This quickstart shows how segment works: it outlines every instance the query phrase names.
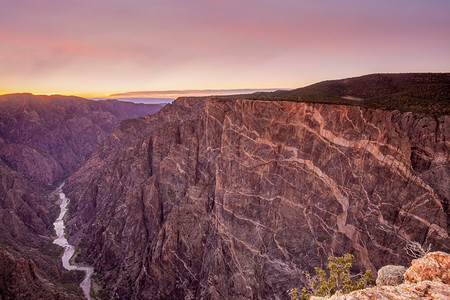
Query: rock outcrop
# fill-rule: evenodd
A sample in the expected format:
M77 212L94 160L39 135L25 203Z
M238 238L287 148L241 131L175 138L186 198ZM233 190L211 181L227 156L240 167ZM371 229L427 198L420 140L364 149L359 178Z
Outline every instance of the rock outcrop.
M338 293L330 297L312 297L311 300L376 300L389 299L393 300L414 299L430 299L445 300L450 299L450 287L449 283L450 267L450 255L442 252L434 252L428 253L425 257L418 259L412 260L412 266L407 269L404 275L405 283L397 285L385 284L377 281L377 287L360 290L344 295ZM392 267L400 267L398 266L390 266ZM401 270L398 268L397 271Z
M69 273L65 272L65 278L59 278L59 281L64 283L66 288L64 288L60 285L56 285L41 275L43 271L39 271L33 259L16 258L7 251L0 249L0 295L1 299L40 299L57 300L80 299L84 296L78 290L76 278L71 279L67 276L71 276ZM58 268L54 261L52 267L58 271ZM47 266L47 269L51 266Z
M353 292L352 293L343 295L338 293L330 297L311 297L311 300L383 300L387 299L392 300L419 299L423 300L427 299L446 300L450 298L450 286L440 282L428 281L423 281L418 283L406 283L396 286L383 286L365 289Z
M404 273L405 273L407 269L403 266L387 265L378 270L376 282L377 286L387 285L392 286L398 285L404 282Z
M409 240L433 245L433 249L449 251L448 221L450 116L430 117L418 114L376 110L350 106L285 102L203 98L181 98L155 115L124 122L68 181L64 191L73 202L70 226L72 241L82 247L78 258L95 266L102 278L101 283L108 298L123 299L191 299L195 298L222 299L281 299L287 289L305 282L303 271L312 271L313 266L323 266L329 254L340 255L350 252L355 255L356 270L369 269L373 271L391 262L405 265L408 261L402 249Z
M425 257L418 259L412 260L412 265L405 273L404 277L407 282L415 283L423 281L438 281L448 285L450 285L450 255L446 253L440 252L434 252L428 253Z

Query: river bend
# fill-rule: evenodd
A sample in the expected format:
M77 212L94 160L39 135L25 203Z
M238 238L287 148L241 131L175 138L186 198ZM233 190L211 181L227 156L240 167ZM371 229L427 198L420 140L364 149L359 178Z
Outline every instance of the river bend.
M91 277L93 272L93 268L88 266L79 266L70 264L70 260L73 255L75 251L75 247L69 244L68 240L65 238L64 233L65 225L63 220L68 208L67 208L69 200L62 191L63 184L59 186L55 192L59 197L61 201L60 207L61 211L57 219L53 224L56 232L57 238L52 242L64 248L64 253L62 257L62 263L64 268L68 270L78 270L83 271L87 274L79 286L82 288L83 292L87 299L91 300L90 294L91 284Z

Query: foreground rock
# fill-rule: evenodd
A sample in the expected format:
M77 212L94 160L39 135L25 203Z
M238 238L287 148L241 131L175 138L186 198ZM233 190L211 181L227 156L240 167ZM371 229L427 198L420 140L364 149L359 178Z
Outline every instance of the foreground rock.
M406 283L396 286L382 286L356 291L345 295L337 294L330 297L311 297L311 300L323 300L327 299L332 300L387 300L385 299L394 300L417 299L425 299L446 300L450 299L450 289L449 285L433 281L423 281L418 283Z
M79 258L94 266L100 275L105 297L113 299L191 299L275 299L285 297L285 290L306 282L303 271L312 273L315 266L323 267L329 255L355 254L355 271L369 269L374 271L390 262L406 265L409 261L403 250L406 241L423 241L438 250L450 251L448 231L448 188L450 117L430 117L409 113L392 112L347 106L270 101L260 101L205 98L181 98L155 115L124 122L67 182L65 192L74 203L70 224L72 243L82 246Z
M398 285L404 282L404 275L406 271L406 267L402 266L387 265L387 266L382 267L378 272L376 281L376 285L379 286L386 285L393 286Z
M450 284L450 255L446 253L442 252L433 252L427 254L424 258L412 260L412 265L406 272L404 276L405 281L414 283L423 281L427 280L434 281L438 281L446 284Z
M393 286L387 285L380 285L377 278L377 287L360 290L344 295L338 294L328 297L312 297L311 300L329 299L332 300L367 300L372 299L376 300L389 299L393 300L414 299L432 299L445 300L450 299L450 287L449 283L450 267L450 255L442 252L433 252L428 254L424 257L419 259L412 260L412 266L408 268L404 276L405 283ZM400 271L399 267L396 271Z

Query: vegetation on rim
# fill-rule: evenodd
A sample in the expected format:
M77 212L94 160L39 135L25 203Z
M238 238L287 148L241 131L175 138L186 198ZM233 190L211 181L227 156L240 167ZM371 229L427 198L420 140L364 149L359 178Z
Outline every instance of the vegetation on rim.
M409 112L422 113L435 116L450 115L450 73L406 73L404 74L374 74L358 77L339 80L333 80L320 82L306 87L287 91L278 91L266 93L257 93L249 95L245 95L247 99L258 100L282 100L300 102L333 104L359 106L376 109L393 110L398 110L404 112Z
M354 256L348 253L341 257L328 256L328 273L323 269L316 267L315 269L316 275L312 276L307 272L304 273L308 282L308 286L299 291L299 288L294 288L287 291L288 294L291 300L304 300L308 299L312 296L330 296L339 291L345 294L353 291L369 287L373 284L374 279L370 270L366 270L357 280L355 277L360 275L353 276L350 274L350 270Z

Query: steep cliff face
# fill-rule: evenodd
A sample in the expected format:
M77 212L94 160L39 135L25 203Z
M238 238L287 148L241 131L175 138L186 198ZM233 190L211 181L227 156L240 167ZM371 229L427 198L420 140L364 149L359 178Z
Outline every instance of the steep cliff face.
M0 96L0 158L31 181L42 184L50 185L61 178L70 174L78 167L86 155L91 153L95 146L105 139L122 120L156 112L163 106L159 105L148 105L114 101L92 101L76 97L60 96L37 96L29 94L12 94Z
M183 98L153 116L128 121L117 129L79 171L69 178L65 191L73 201L70 227L74 242L78 242L82 249L79 258L93 264L100 273L108 297L125 299L158 298L258 299L283 298L285 289L300 285L304 278L302 272L322 265L330 254L339 255L348 252L355 254L357 269L375 269L389 263L407 264L403 249L406 242L415 241L432 245L433 250L449 250L448 225L450 116L436 118L410 113L392 112L349 106L270 101L235 100L202 98Z
M60 259L61 249L52 244L52 224L57 216L58 207L49 195L53 188L49 186L75 170L83 160L115 127L121 120L142 115L159 110L161 106L139 105L115 101L97 102L75 97L51 96L34 96L30 94L0 95L0 286L0 299L79 299L83 295L78 287L79 275L63 270Z
M56 214L57 209L46 195L48 191L31 183L0 161L0 291L0 298L5 299L34 299L38 298L55 299L77 299L82 295L81 291L77 291L77 284L78 280L75 274L70 274L63 270L60 260L61 251L57 246L52 244L51 233L51 226ZM64 282L66 289L62 286Z

